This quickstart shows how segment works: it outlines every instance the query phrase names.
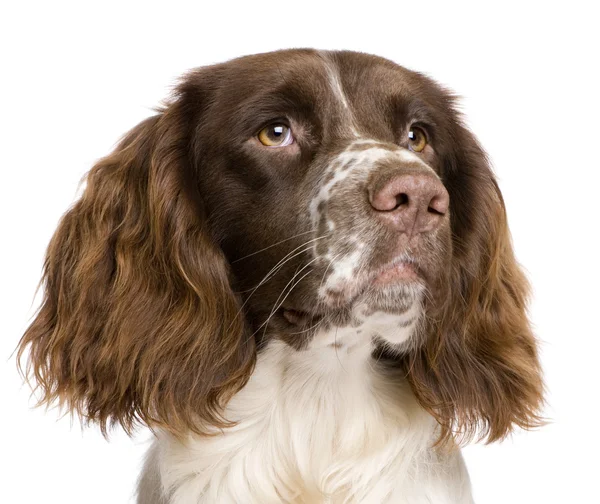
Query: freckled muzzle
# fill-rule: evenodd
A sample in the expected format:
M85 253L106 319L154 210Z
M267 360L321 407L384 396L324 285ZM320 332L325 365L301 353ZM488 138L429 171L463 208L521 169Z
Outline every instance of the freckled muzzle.
M318 296L328 305L338 305L349 302L392 265L404 262L417 272L439 260L439 240L449 233L439 233L440 229L449 227L449 194L437 174L416 155L405 149L377 143L357 151L355 143L335 158L326 171L321 186L311 204L311 213L318 237L325 237L315 242L313 253L324 270ZM382 275L394 281L407 283L424 280L417 275Z

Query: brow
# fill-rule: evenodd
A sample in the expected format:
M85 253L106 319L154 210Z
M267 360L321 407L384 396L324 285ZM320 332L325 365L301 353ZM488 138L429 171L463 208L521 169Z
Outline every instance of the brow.
M390 98L391 105L395 120L399 123L418 122L422 122L434 126L436 125L436 120L432 107L419 97L409 96L405 94L396 94Z
M286 83L269 90L262 90L239 104L234 111L239 129L244 132L252 131L276 119L292 118L309 121L314 118L315 111L318 107L319 100L316 94L306 89L297 85L290 85Z

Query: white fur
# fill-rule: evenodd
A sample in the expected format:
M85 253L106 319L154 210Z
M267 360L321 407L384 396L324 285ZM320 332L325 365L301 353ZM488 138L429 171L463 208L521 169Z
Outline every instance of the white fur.
M401 370L395 370L376 361L372 355L374 341L381 341L398 350L413 340L422 314L420 296L415 294L403 313L395 314L372 311L358 303L351 326L318 330L307 349L299 351L274 338L259 355L255 370L248 383L227 405L225 416L236 425L205 437L191 435L181 442L165 433L159 433L149 453L140 482L139 504L472 504L469 479L459 451L443 451L432 448L439 432L435 420L419 406ZM400 163L423 163L416 155L400 147L394 148L361 136L335 65L323 55L330 87L339 104L338 113L352 143L325 168L323 176L327 180L316 191L308 207L313 223L318 226L322 210L335 196L336 186L361 186L382 159L395 159ZM332 270L319 291L323 298L329 289L338 289L353 279L359 269L366 245L361 239L360 230L353 230L354 234L342 236L355 246L354 253L336 254L337 241L333 239L324 257ZM337 231L335 222L327 217L327 229L332 233ZM372 143L365 150L351 150L355 145Z
M363 254L359 248L350 253L340 257L333 261L331 261L332 257L329 255L325 258L330 261L330 270L331 272L319 288L318 293L322 298L326 298L326 293L331 289L339 289L352 278L357 269Z
M371 357L372 337L377 334L387 339L380 329L391 324L390 316L376 313L363 320L360 326L318 331L307 350L297 351L280 341L272 340L260 355L256 368L249 382L229 403L225 415L239 424L211 437L190 436L182 443L160 432L147 461L140 494L146 496L143 504L272 504L288 503L301 504L472 504L469 480L459 451L446 452L432 449L437 430L435 420L419 406L401 373L384 367ZM398 322L415 314L396 315Z
M414 153L399 147L393 150L382 148L380 142L371 139L361 138L353 141L346 150L337 155L325 169L323 178L334 175L321 185L309 204L309 210L313 224L315 228L322 217L320 207L322 203L328 204L335 196L335 188L348 184L358 187L364 184L371 172L377 169L377 163L384 159L389 160L396 160L400 163L424 164ZM355 247L352 253L342 255L336 254L335 246L336 240L332 242L332 246L322 258L327 261L329 274L323 281L317 293L322 299L326 299L329 291L341 291L343 286L352 281L360 267L361 261L365 256L363 249L366 245L360 238L358 229L357 234L349 236L344 235L344 239L354 242ZM354 151L351 147L365 143L374 144L370 148L360 151ZM336 227L332 219L327 219L327 227L330 232L335 231ZM318 244L315 240L313 247L313 254L318 257L317 248Z
M373 169L377 169L377 162L383 159L395 159L399 162L419 164L424 164L416 155L409 151L399 147L393 151L379 147L379 142L368 139L360 139L354 141L342 152L332 159L331 163L326 168L323 175L323 179L333 173L333 177L321 186L309 205L309 209L313 223L316 224L320 218L319 207L320 203L327 203L333 196L333 188L349 178L354 178L356 182L365 181ZM353 151L351 147L365 143L374 143L373 147L360 151Z
M342 109L346 117L340 123L349 125L349 129L353 136L357 138L360 136L357 130L354 116L342 87L337 67L332 63L324 53L321 54L332 92L342 106Z

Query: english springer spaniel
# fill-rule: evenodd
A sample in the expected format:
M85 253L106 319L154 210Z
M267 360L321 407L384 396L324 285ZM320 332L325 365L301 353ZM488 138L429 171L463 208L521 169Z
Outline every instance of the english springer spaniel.
M502 440L514 426L529 428L539 424L543 390L536 345L526 314L527 283L513 255L502 197L482 148L460 120L453 95L428 78L377 56L345 51L289 50L244 57L189 72L167 104L127 134L114 151L91 168L83 195L63 217L48 249L43 277L44 303L20 342L19 359L29 356L25 372L38 386L43 404L57 402L107 431L118 423L129 432L143 423L156 435L138 485L139 504L268 504L272 503L453 504L472 503L469 479L458 447L469 440Z

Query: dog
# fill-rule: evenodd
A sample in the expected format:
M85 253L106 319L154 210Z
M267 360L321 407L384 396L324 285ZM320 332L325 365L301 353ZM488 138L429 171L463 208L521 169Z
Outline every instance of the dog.
M156 113L128 132L113 152L90 169L82 196L64 216L49 244L44 267L42 305L18 346L22 370L39 390L42 404L58 403L106 433L118 424L130 434L139 424L151 427L154 437L138 486L139 504L363 503L450 504L474 502L459 446L471 440L501 441L514 427L531 428L540 425L543 388L536 341L526 315L528 285L513 255L502 196L485 153L456 111L456 97L429 78L382 58L357 52L296 49L249 56L191 71L182 79L172 97Z

